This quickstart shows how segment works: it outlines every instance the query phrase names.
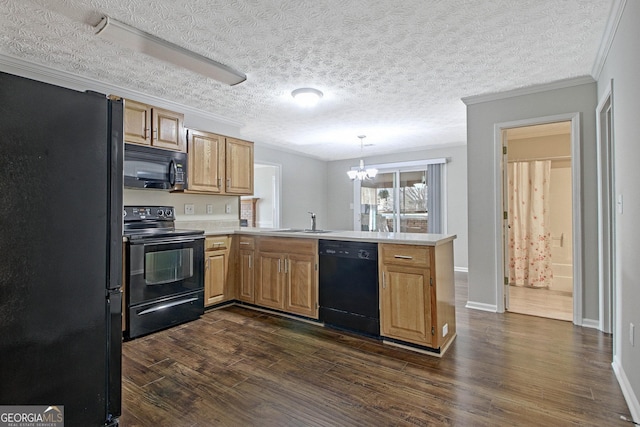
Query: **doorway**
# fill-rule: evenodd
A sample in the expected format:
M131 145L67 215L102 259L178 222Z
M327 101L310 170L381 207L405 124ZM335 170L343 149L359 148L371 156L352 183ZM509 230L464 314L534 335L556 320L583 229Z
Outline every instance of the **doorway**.
M613 357L619 352L619 343L616 332L619 327L616 314L618 299L616 293L617 289L616 284L616 206L619 213L622 213L622 200L616 200L615 193L615 156L613 126L613 81L611 81L596 109L597 119L597 132L598 150L597 154L598 168L598 237L599 280L600 284L599 293L599 329L604 332L613 334Z
M281 165L265 163L254 163L254 192L253 196L245 197L241 197L241 219L246 220L248 226L267 228L276 228L280 227L281 198Z
M505 309L511 312L568 321L573 321L573 237L571 137L571 121L558 122L509 128L503 131L503 139L507 160L505 193L503 197L507 214L507 232L505 249L506 275L509 284L505 288L506 304Z
M555 241L548 235L549 246L556 245L571 253L572 262L569 267L565 266L565 277L571 277L572 287L572 304L571 317L575 325L582 325L582 226L581 215L582 211L581 186L580 113L569 113L495 124L494 128L495 142L494 146L495 160L494 174L495 192L496 196L495 200L496 248L495 258L496 262L496 311L501 313L507 310L513 311L512 303L509 299L511 287L509 283L509 239L508 200L505 200L508 192L508 170L509 160L508 153L509 139L507 131L511 129L568 122L570 129L570 160L570 164L571 188L570 195L562 196L566 203L570 198L571 212L571 221L570 232L560 231L561 235L555 235ZM568 251L568 239L571 240L571 250ZM566 272L567 267L571 272L570 276ZM546 154L551 158L555 154Z

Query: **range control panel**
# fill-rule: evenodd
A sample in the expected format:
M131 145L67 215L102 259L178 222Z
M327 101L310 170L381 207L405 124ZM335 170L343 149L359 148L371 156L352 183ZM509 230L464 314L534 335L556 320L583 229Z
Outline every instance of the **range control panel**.
M124 206L123 216L125 222L143 220L174 220L174 207L170 206Z

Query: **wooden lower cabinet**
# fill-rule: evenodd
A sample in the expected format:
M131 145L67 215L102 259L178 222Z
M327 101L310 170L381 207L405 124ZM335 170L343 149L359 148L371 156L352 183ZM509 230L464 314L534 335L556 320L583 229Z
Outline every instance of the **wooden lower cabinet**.
M230 266L231 252L231 236L217 236L213 237L206 237L205 244L205 306L216 304L234 299L234 293L232 287L232 281L229 276L233 270Z
M239 236L238 259L238 283L237 296L240 301L251 303L255 303L255 240L253 237L243 236Z
M318 292L317 267L316 254L309 254L289 253L287 260L287 275L285 285L285 311L313 318L318 318L317 298Z
M257 267L255 287L255 304L283 311L316 319L318 318L318 268L317 241L313 239L279 238L264 237L257 239Z
M284 283L286 279L283 266L286 255L285 253L271 252L260 252L258 258L257 290L255 299L255 303L259 305L280 310L284 310Z
M439 349L455 337L455 303L453 269L453 245L451 241L438 246L425 246L386 244L379 244L379 255L381 335L387 337L435 349Z

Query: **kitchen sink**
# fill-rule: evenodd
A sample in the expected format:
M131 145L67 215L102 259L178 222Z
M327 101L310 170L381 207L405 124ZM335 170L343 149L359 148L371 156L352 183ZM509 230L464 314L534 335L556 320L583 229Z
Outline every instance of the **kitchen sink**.
M280 229L276 230L273 230L273 232L292 233L298 233L319 234L333 232L330 230L322 230L316 229L318 230L304 229Z

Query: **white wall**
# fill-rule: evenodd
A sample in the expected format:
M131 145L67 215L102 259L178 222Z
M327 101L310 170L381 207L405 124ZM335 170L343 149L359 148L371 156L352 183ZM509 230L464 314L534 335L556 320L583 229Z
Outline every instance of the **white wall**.
M328 229L327 214L327 162L271 148L256 142L254 157L255 162L281 165L282 182L281 201L281 227L300 228L309 228L311 223L309 211L317 213L317 227L321 229Z
M275 175L278 171L277 167L269 165L256 164L254 168L254 195L246 198L258 198L256 213L256 227L273 228L278 226L275 222L275 211L276 205L275 195L273 189L276 179Z
M155 190L125 189L123 196L123 205L130 205L171 206L175 207L175 216L177 221L236 221L236 225L238 224L239 214L239 196L233 196L208 195L196 194L172 193L167 191ZM195 215L185 215L184 204L193 204L195 209ZM207 214L206 208L208 204L213 205L213 214ZM229 213L225 213L227 204L231 210Z
M501 166L495 162L494 142L494 124L578 112L580 119L582 187L583 264L583 318L594 321L598 319L597 205L596 136L595 114L596 102L596 82L521 95L516 92L513 96L497 99L490 99L484 102L470 103L467 107L467 152L469 160L468 169L469 253L468 297L470 306L483 307L496 307L496 279L503 276L496 271L496 242L502 231L496 229L495 206L501 195L496 193L495 173Z
M609 83L613 80L613 116L615 155L615 194L624 196L623 214L617 213L615 218L616 228L617 277L619 330L615 331L619 349L615 356L614 365L619 371L618 377L636 422L640 422L640 317L640 263L637 258L640 251L640 198L638 196L638 184L640 180L640 143L640 50L637 45L640 38L640 2L633 0L627 0L617 31L603 69L598 79L598 99L602 97ZM635 326L635 346L631 346L629 330L632 322Z
M449 158L446 168L447 194L447 233L457 234L457 238L454 243L454 264L456 269L465 271L468 265L467 242L467 147L463 144L406 153L389 154L382 156L365 157L365 165L443 158ZM328 228L335 230L353 230L353 184L345 172L353 166L357 166L360 158L354 159L329 162L327 174Z

